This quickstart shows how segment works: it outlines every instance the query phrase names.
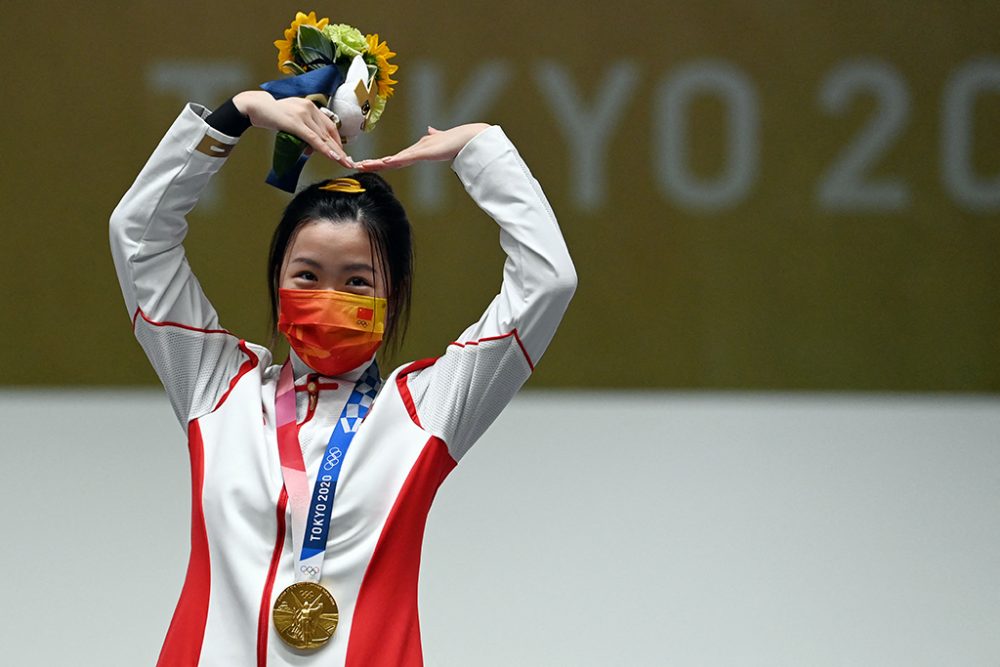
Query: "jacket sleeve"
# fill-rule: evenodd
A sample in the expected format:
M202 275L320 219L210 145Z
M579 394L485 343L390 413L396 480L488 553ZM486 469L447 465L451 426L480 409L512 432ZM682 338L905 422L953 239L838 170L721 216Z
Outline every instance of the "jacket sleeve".
M576 274L554 214L539 185L501 128L495 125L476 136L457 156L452 166L470 196L500 227L500 243L506 254L500 290L478 322L466 329L434 363L404 377L422 427L446 442L452 456L457 462L486 430L528 378L550 342L576 288Z
M214 173L219 170L239 138L227 135L205 123L210 111L200 104L187 103L112 214L110 221L110 243L115 266L135 335L165 387L180 425L211 411L243 364L255 357L251 351L235 337L220 328L216 312L204 294L187 261L182 244L188 229L186 218Z

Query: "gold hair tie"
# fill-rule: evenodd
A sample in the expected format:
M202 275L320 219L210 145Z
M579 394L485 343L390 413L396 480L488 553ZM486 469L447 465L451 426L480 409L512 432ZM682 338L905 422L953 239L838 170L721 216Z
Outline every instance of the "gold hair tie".
M358 180L351 178L339 178L331 180L319 188L328 191L347 193L362 193L366 191L361 185Z

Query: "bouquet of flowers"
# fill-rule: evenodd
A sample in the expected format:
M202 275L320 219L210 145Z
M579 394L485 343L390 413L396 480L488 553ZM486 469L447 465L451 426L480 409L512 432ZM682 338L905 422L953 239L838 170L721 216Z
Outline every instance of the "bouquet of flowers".
M304 97L314 102L337 124L342 141L346 143L364 131L371 131L379 121L396 82L392 77L399 68L388 60L396 55L377 34L364 35L355 27L344 24L331 24L327 18L317 19L315 12L299 13L284 32L284 39L273 42L278 51L278 70L292 77L265 82L261 87L277 99L294 96ZM305 142L287 133L279 132L276 138L273 166L266 182L293 193L306 158L304 154Z

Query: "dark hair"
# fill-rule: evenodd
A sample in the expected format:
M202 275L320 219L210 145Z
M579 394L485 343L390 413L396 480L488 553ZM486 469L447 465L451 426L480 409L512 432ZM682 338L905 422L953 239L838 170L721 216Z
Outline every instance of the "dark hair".
M277 293L281 269L289 244L297 229L308 222L321 219L333 222L358 222L363 226L371 242L374 260L376 255L383 272L382 279L387 288L387 313L384 339L389 352L397 351L408 325L412 290L413 248L411 229L405 210L393 193L391 186L378 174L359 172L348 176L359 182L364 191L360 193L341 192L319 189L333 179L316 182L296 194L286 207L272 237L268 262L268 284L271 306L271 346L277 339L278 299Z

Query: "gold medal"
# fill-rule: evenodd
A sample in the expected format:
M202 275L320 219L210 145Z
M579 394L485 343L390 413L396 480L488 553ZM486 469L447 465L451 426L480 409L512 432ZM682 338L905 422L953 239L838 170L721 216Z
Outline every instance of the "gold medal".
M338 624L339 614L336 602L331 594L322 586L313 582L296 582L282 591L274 603L273 620L277 631L282 640L294 648L302 650L311 650L319 648L331 638Z

